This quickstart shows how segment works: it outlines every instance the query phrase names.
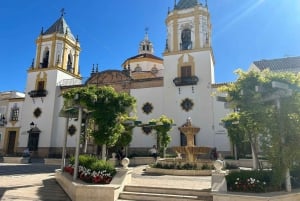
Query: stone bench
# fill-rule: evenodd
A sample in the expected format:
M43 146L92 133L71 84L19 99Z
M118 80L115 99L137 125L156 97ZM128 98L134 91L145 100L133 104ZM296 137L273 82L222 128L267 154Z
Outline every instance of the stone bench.
M30 163L30 157L3 157L3 162L6 163L12 163L23 164Z

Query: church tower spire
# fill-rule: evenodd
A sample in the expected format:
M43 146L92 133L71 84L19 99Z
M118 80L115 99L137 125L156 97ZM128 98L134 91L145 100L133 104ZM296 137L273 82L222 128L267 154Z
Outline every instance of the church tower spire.
M30 69L33 71L44 69L56 69L62 71L71 75L72 76L79 78L80 76L78 64L79 59L80 47L79 41L75 38L70 29L64 18L64 9L61 10L62 14L46 31L42 31L36 41L37 48L35 62L34 66Z
M144 39L140 42L139 47L139 54L143 54L146 53L150 54L154 54L154 50L152 42L149 40L148 31L150 29L146 28L145 29L145 34Z

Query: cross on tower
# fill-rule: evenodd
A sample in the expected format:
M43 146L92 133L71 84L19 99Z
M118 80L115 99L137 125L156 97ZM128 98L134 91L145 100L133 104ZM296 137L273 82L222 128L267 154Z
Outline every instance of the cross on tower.
M66 15L65 10L63 7L60 11L61 13L61 17L65 16L64 15L65 13Z

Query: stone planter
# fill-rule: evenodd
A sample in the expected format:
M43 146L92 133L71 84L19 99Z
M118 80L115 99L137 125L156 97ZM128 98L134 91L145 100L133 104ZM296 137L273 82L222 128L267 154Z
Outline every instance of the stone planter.
M187 176L211 176L212 172L211 170L186 170L170 169L152 168L146 168L146 172L148 173L163 174L170 175Z
M80 180L73 181L73 177L67 173L61 172L61 170L56 170L55 176L56 180L72 200L73 201L84 201L82 200L94 201L98 200L105 201L114 201L118 199L119 194L123 191L124 185L130 183L131 179L132 169L119 169L110 184L103 185L93 184L89 184L84 182Z

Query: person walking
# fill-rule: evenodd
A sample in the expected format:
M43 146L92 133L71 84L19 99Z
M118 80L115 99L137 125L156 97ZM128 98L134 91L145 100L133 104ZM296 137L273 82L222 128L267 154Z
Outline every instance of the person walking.
M157 150L156 145L153 145L153 146L149 151L151 155L155 160L156 162L158 155L158 154Z

